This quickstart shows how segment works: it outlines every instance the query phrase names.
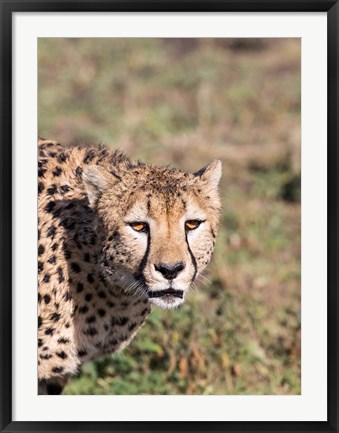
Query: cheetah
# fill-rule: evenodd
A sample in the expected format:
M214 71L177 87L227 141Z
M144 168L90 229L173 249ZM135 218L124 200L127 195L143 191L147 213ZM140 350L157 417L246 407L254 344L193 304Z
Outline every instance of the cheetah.
M104 146L85 146L65 147L53 141L38 139L38 366L39 394L61 394L69 375L76 373L82 363L119 351L129 344L149 314L152 306L168 309L177 307L184 302L186 293L209 262L213 251L219 223L221 206L218 186L222 171L221 162L216 160L196 173L188 173L165 166L155 166L132 161L120 151L113 151Z

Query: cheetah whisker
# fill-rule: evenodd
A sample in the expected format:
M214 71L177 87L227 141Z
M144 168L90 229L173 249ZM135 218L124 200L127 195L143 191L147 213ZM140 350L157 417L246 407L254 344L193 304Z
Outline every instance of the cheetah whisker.
M192 282L190 286L191 289L196 293L200 292L199 291L199 289L195 282Z
M208 285L212 285L212 283L209 279L204 276L205 275L200 274L198 277L198 281L202 283L203 284Z

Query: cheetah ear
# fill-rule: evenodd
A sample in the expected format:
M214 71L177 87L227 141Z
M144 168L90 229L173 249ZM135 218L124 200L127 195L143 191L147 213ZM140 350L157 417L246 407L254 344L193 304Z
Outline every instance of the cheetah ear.
M210 163L210 164L193 174L207 186L208 186L212 189L217 189L222 173L222 164L220 160L215 160Z
M120 177L117 175L113 175L109 172L102 168L96 165L92 165L84 168L82 176L83 183L89 200L90 207L95 208L95 207L103 192L114 185Z

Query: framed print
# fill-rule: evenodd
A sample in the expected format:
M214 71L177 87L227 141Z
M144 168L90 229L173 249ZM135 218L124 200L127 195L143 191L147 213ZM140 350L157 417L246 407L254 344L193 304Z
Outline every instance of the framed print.
M337 283L338 5L337 1L224 1L218 2L104 2L6 1L1 2L2 42L1 241L1 431L322 431L338 432Z

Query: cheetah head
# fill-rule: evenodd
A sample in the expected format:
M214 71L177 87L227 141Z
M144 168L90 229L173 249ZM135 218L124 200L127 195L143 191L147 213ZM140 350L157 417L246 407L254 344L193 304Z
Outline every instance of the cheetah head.
M147 297L151 303L163 308L173 308L184 302L185 295L210 260L219 223L220 209L220 201L218 186L222 171L221 162L216 160L206 167L193 174L166 167L157 167L140 164L123 163L107 171L98 166L89 166L84 169L83 180L89 203L96 215L96 229L100 244L100 262L108 279L113 286L138 297Z

